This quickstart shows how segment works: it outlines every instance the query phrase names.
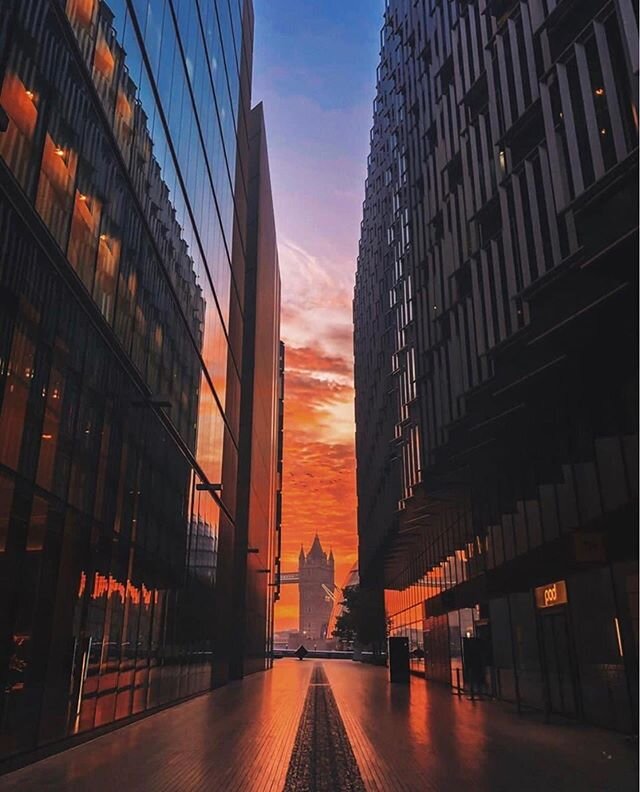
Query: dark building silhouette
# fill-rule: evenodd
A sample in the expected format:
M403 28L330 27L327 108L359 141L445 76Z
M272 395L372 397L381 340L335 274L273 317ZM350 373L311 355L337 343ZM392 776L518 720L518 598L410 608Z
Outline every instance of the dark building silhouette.
M249 137L253 19L251 3L102 0L8 0L0 12L0 760L126 719L221 684L245 670L233 647L241 646L251 658L247 671L269 664L274 593L278 481L279 297L268 176L252 182ZM259 569L254 568L247 543L260 540ZM269 278L270 288L257 298L256 279ZM253 508L261 511L260 537L255 537ZM238 595L240 578L249 595ZM264 143L257 159L266 164Z
M637 292L637 10L629 0L612 2L388 0L385 11L354 301L360 577L364 586L384 584L392 634L409 636L413 666L431 679L468 685L482 658L485 691L505 699L624 730L635 728L638 641L636 296Z
M324 551L317 533L309 551L305 556L303 547L300 551L298 572L299 582L299 633L303 637L303 641L312 642L324 641L327 637L327 630L333 604L332 595L335 585L335 564L333 554L331 549L328 556Z
M244 329L242 392L240 422L240 456L247 462L239 469L238 488L238 535L243 538L236 542L240 572L236 578L237 590L235 621L245 624L244 635L233 642L237 655L234 676L265 668L265 659L271 663L273 632L273 611L280 565L280 537L284 355L280 339L280 279L263 108L260 104L251 111L249 120L248 223L245 281L245 299L254 309L245 313Z

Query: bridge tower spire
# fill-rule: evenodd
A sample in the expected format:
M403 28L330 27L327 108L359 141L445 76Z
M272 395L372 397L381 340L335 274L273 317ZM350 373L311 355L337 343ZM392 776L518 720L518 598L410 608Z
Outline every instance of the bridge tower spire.
M333 591L335 583L335 564L332 551L328 557L323 549L320 538L317 531L309 551L305 557L304 548L301 548L299 570L299 630L303 643L307 643L307 648L312 648L330 637L327 633L328 623L332 608L332 598L326 594L326 589Z

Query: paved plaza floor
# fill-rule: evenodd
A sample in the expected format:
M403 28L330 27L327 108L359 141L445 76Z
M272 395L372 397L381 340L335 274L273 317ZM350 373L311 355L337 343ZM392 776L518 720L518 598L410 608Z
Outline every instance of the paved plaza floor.
M579 725L544 724L534 715L519 717L505 704L489 701L472 702L451 694L449 690L414 677L409 686L389 685L386 670L347 661L314 661L278 660L272 672L258 674L149 717L0 778L0 791L129 792L316 792L512 792L625 792L638 789L635 749L623 736Z

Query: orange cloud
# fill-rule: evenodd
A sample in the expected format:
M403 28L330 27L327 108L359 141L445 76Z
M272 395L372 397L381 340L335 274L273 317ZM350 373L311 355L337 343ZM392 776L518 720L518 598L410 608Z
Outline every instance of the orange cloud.
M287 372L325 373L351 379L353 375L353 367L350 361L338 355L332 355L324 353L312 347L289 347L286 354Z
M334 379L328 379L292 372L285 379L285 397L291 400L291 408L288 415L295 430L308 430L314 416L321 418L322 413L334 405L350 401L353 397L353 388L349 385L345 385Z
M305 345L288 347L286 354L282 566L285 571L296 571L301 543L308 550L317 531L326 550L333 548L336 563L336 583L341 584L357 557L356 534L355 457L353 423L353 385L351 360L338 352L328 352L319 346ZM298 629L298 591L295 585L284 586L276 611L276 630Z

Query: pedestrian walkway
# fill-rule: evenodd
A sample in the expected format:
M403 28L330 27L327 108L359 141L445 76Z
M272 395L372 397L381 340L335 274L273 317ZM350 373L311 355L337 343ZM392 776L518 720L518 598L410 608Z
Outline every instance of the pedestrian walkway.
M386 670L347 661L279 660L271 672L256 675L147 718L0 778L0 791L45 792L52 790L68 792L337 792L444 792L463 790L479 792L625 792L637 789L637 769L634 752L622 736L577 725L546 725L529 716L519 718L500 702L471 702L453 695L449 690L414 677L409 687L388 684Z

